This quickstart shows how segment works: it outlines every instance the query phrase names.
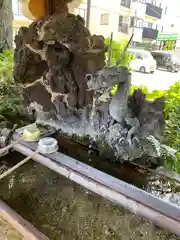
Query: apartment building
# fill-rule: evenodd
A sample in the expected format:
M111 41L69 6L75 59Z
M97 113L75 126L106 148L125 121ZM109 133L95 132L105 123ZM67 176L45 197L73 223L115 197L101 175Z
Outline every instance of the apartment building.
M114 0L110 1L98 0L91 0L91 10L90 29L92 33L97 34L101 34L106 37L110 36L111 32L113 32L114 39L118 39L125 35L129 36L134 32L134 42L142 42L143 40L150 41L156 40L159 31L161 31L162 25L157 22L162 18L162 17L167 8L166 0ZM81 14L79 14L86 17L86 1L80 6Z
M157 39L158 31L162 32L162 24L158 23L167 9L166 0L111 0L113 1L105 0L91 0L90 28L91 34L100 34L105 37L109 37L113 31L113 38L118 40L124 36L129 36L134 32L134 42L141 42L144 40L152 41ZM21 16L18 5L18 0L13 0L14 22L13 20L14 34L18 28L23 25L27 26L31 22L22 16ZM82 4L73 12L80 15L86 19L87 5L87 0L84 0Z
M166 7L164 0L132 0L131 7L133 18L132 16L132 21L130 27L134 33L134 41L137 42L141 42L142 40L147 41L151 41L156 40L156 39L161 28L161 24L158 24L159 19L161 19L164 11L165 11Z

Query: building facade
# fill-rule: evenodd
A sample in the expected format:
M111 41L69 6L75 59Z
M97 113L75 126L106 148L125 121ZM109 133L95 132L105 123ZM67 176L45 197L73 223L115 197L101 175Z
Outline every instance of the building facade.
M141 42L142 40L146 41L151 41L156 40L158 34L158 30L159 32L162 25L158 24L159 19L161 19L163 14L163 12L166 6L165 6L163 1L145 0L132 0L132 2L131 7L133 16L132 19L132 24L131 26L134 32L135 38L134 36L134 41L137 42Z
M160 22L161 26L162 26L157 39L157 40L158 45L160 41L165 43L169 43L169 45L173 45L175 49L180 49L180 12L179 14L180 1L178 0L170 0L172 1L167 1L167 5L166 10L164 13Z
M165 4L166 0L114 0L110 1L98 0L91 0L90 28L91 34L99 34L105 37L109 37L113 31L113 38L117 40L124 36L131 36L132 32L134 35L133 42L141 42L144 40L152 41L157 39L158 31L162 31L162 25L157 23L162 17L164 13L167 9ZM25 25L25 26L29 25L30 21L21 15L19 9L18 4L18 0L12 0L13 2L14 19L13 24L14 32L15 34L20 26ZM80 15L86 19L87 5L87 0L84 0L80 7L73 12Z
M162 17L167 8L166 0L114 0L110 1L98 0L91 0L91 10L90 29L93 34L101 34L105 37L109 37L112 31L113 33L114 39L118 39L125 35L129 36L134 32L134 42L141 42L145 40L151 41L156 40L159 30L160 32L162 27L158 22ZM86 1L80 6L81 12L80 16L86 16ZM76 13L78 13L78 9Z

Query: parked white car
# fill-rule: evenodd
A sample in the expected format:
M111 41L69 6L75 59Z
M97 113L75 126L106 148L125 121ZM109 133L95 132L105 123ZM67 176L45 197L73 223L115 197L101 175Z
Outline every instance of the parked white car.
M131 70L139 71L143 73L152 73L156 70L157 64L156 66L156 61L153 57L149 51L138 49L128 49L128 52L132 54L134 54L134 59L131 61L130 66L133 69Z

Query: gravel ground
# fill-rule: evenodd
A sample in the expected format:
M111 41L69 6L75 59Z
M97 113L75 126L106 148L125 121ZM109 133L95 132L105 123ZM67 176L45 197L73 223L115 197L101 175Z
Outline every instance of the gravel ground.
M92 193L63 177L58 175L44 167L32 162L30 162L20 168L9 177L7 177L0 182L0 197L14 209L23 217L29 221L38 229L46 235L52 240L167 240L176 240L180 239L174 235L163 230L151 223L142 219L119 207L99 196Z

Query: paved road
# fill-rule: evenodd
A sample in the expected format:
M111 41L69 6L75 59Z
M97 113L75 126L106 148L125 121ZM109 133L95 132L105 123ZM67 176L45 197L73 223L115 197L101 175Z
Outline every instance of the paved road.
M132 80L132 84L135 85L144 85L148 87L149 91L152 91L156 89L159 90L165 90L169 88L170 86L174 84L174 82L179 81L180 79L180 72L178 73L171 73L166 71L160 70L156 70L156 72L152 74L145 74L137 72L133 72Z

